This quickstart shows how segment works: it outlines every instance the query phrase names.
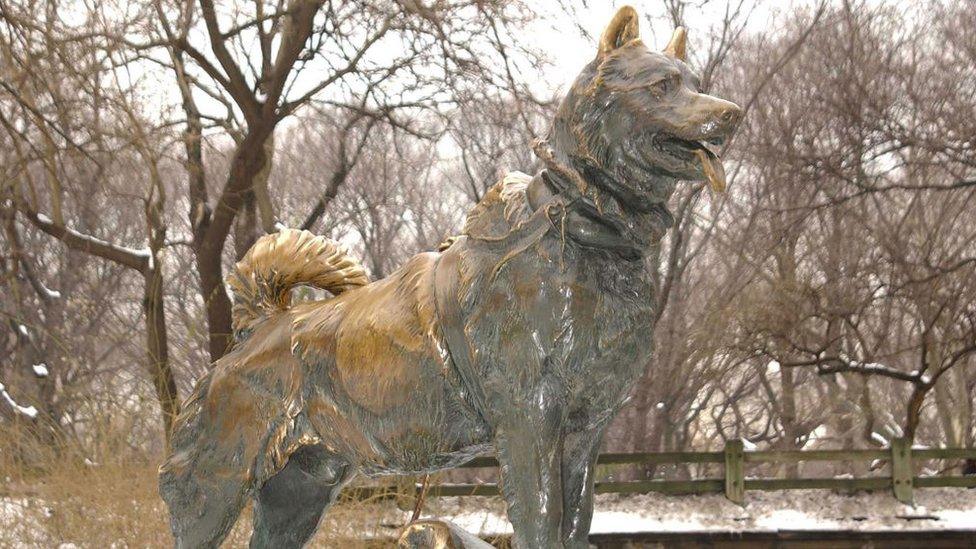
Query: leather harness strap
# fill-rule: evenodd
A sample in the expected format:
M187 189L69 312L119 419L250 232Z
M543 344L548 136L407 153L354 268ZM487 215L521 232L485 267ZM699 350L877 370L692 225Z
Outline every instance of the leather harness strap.
M477 379L477 374L471 348L464 332L464 324L461 309L459 290L459 252L463 247L462 242L468 237L460 235L448 250L442 252L435 265L434 282L435 309L441 334L450 360L457 376L457 383L452 382L460 392L462 403L481 420L485 420L486 399L483 389Z

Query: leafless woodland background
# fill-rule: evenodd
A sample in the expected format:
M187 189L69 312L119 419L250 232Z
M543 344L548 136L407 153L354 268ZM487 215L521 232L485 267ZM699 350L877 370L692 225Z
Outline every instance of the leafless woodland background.
M51 1L0 0L0 428L5 469L35 476L65 463L156 463L180 400L230 341L230 303L221 278L257 237L280 224L311 229L349 243L377 279L457 230L466 210L507 170L536 170L527 142L543 134L559 96L541 92L570 82L539 84L552 57L528 30L539 15L529 0L180 1L172 0ZM976 435L976 215L976 12L968 1L806 3L773 16L746 0L704 1L705 19L694 1L669 0L636 6L662 39L674 24L689 26L691 55L706 88L736 101L747 110L744 126L727 148L730 192L715 196L698 184L681 185L672 202L676 225L649 261L660 287L655 360L605 442L608 451L718 449L726 438L744 437L761 448L863 448L905 435L924 445L973 446ZM571 18L582 5L568 0L550 8ZM600 22L582 21L564 32L599 32ZM686 470L643 473L685 476ZM769 22L746 24L758 12Z

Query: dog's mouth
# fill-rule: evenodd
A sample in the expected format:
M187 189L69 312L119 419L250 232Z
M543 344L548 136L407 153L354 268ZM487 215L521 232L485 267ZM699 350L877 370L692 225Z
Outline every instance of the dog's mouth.
M668 139L668 143L683 152L685 157L689 152L699 166L702 174L714 191L722 192L726 189L727 183L725 171L721 159L721 151L725 141L724 137L718 137L705 140L687 140L672 136Z

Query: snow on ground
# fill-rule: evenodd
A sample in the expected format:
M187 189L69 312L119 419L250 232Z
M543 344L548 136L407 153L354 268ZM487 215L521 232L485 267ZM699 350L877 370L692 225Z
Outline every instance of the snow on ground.
M916 507L901 504L889 493L884 491L847 495L821 490L805 490L770 492L747 492L747 505L740 507L719 494L676 496L658 494L636 495L599 495L591 533L644 532L712 532L743 531L764 532L782 530L850 530L865 531L880 530L959 529L976 530L976 490L949 488L915 490ZM485 534L511 533L511 526L504 517L504 508L499 499L475 497L461 498L438 498L430 500L425 515L449 519L468 530Z
M5 497L0 499L0 546L12 549L28 549L37 545L30 542L36 540L36 533L44 530L38 520L38 516L46 515L46 508L36 508L38 504L29 498L19 497Z
M764 532L810 530L888 531L893 530L976 530L976 490L953 488L930 488L915 490L915 507L902 504L886 491L848 495L822 490L803 490L772 492L747 492L747 505L740 507L719 494L674 496L660 494L632 495L598 495L591 533L678 532ZM423 517L450 520L467 531L485 536L511 533L512 527L505 517L505 506L499 498L479 497L428 498ZM391 502L373 505L375 512L365 513L375 525L378 516L388 535L407 520L411 512L398 510ZM355 523L360 514L327 515L326 522L336 520L338 529L347 532L376 532L375 528Z
M899 503L889 492L882 491L849 495L820 490L805 490L770 492L747 492L747 505L739 507L720 494L685 496L649 495L598 495L591 533L763 532L817 530L891 531L896 530L976 530L976 490L953 488L934 488L915 490L916 503L914 507ZM504 505L500 498L478 497L429 498L422 517L447 519L469 532L485 536L511 534L512 527L505 517ZM395 534L409 519L411 512L398 509L391 500L367 505L340 506L326 516L321 528L335 535L387 538ZM0 528L6 529L16 524L31 531L33 538L43 537L45 515L36 511L48 511L41 502L25 498L0 498ZM34 513L25 513L26 507L34 507ZM15 547L28 547L14 542Z

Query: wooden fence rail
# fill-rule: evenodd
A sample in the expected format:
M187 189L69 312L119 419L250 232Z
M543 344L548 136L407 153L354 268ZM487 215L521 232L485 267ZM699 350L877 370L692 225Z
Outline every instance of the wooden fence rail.
M724 464L724 477L688 480L647 480L620 482L596 482L595 493L614 493L629 494L654 492L672 494L724 493L731 501L742 504L748 491L765 491L802 489L869 490L890 489L900 502L912 503L914 488L947 487L976 488L976 476L939 475L935 476L915 476L913 462L924 460L951 460L976 459L976 448L912 448L904 439L894 439L889 449L844 450L746 451L741 440L728 441L723 451L715 452L617 453L600 454L598 464L612 466L650 464ZM824 461L872 462L876 460L887 461L890 474L885 477L840 478L750 478L745 476L745 463L791 463ZM430 486L428 496L491 496L499 494L498 485L487 484L447 484ZM354 499L370 499L380 497L393 497L397 492L395 487L360 487L352 490ZM497 461L490 457L481 457L464 464L462 468L498 467Z

